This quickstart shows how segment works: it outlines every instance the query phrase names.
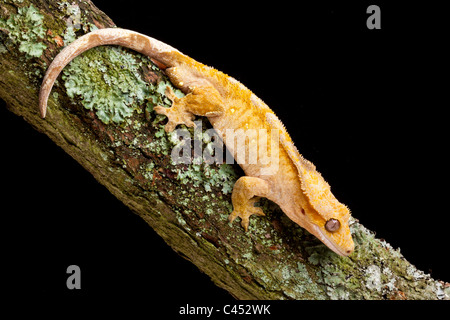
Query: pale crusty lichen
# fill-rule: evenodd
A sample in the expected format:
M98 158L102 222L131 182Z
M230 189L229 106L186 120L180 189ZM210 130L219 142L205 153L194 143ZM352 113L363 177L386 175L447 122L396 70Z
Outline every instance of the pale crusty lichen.
M370 290L374 290L380 292L381 292L382 286L381 288L382 283L381 278L381 268L376 265L370 265L365 269L365 273L366 279L365 286ZM389 274L391 274L390 271Z

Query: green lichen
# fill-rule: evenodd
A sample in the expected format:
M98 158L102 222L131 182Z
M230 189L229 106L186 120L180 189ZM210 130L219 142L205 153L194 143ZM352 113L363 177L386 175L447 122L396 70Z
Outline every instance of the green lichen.
M249 270L253 270L257 278L256 280L262 284L268 291L275 292L283 292L285 299L308 299L308 297L318 299L325 299L326 297L322 288L313 281L309 272L304 264L295 261L294 257L290 254L282 258L270 258L264 255L257 254L257 255L247 253L240 256L248 258L244 261L238 258L234 261L240 264Z
M382 269L380 265L373 264L373 259L367 260L364 254L368 250L367 246L376 246L376 240L370 233L366 233L366 229L361 229L359 224L352 223L352 230L354 238L357 243L355 251L350 258L341 257L332 252L322 244L317 244L306 248L307 253L309 254L308 261L311 265L316 266L315 272L317 279L317 283L324 285L327 294L330 299L374 299L387 293L388 287L392 285L392 275L386 268ZM362 284L365 287L361 288Z
M186 167L179 166L173 171L177 173L177 179L183 184L191 183L195 187L202 186L208 192L212 192L212 187L220 189L222 193L227 194L231 192L237 179L237 175L230 165L226 164L221 164L218 168L207 164L192 164Z
M7 51L6 47L2 44L0 42L0 54L4 53L8 52Z
M209 164L202 161L195 161L199 159L202 160L201 157L192 159L190 164L179 166L175 166L172 171L177 173L177 179L183 184L189 183L196 187L203 186L204 190L211 193L212 188L220 189L223 194L230 194L238 177L233 167L228 164L223 164L219 165L215 164ZM191 137L202 143L202 150L207 149L211 142L203 138L203 134L207 136L204 131L194 130L195 131L189 130ZM175 133L169 134L168 141L172 144L171 149L186 143L184 140L180 141ZM162 136L165 132L161 131L156 133L156 137Z
M176 174L176 179L183 185L190 184L195 187L202 187L207 192L212 192L213 188L218 189L224 194L230 194L238 177L233 166L226 164L216 165L218 164L210 164L200 161L196 163L195 159L191 158L191 163L185 164L181 164L171 163L169 170ZM172 151L175 147L179 147L187 142L183 140L180 141L176 131L169 133L165 133L164 125L160 123L165 121L166 117L161 115L156 115L152 125L155 129L155 139L144 146L157 154L170 155ZM171 103L165 95L165 87L170 86L173 88L170 82L161 81L157 86L151 87L152 91L152 95L148 100L149 107L153 110L154 105L161 105L170 106ZM202 126L202 131L190 129L188 130L183 126L177 127L188 131L190 137L194 138L198 141L202 142L202 150L207 149L211 142L203 136L209 137L205 131L207 126ZM183 97L183 93L179 89L174 89L175 94L179 97Z
M123 122L125 118L129 117L133 112L148 96L150 92L147 84L141 78L138 72L139 64L134 56L120 48L103 47L99 47L88 51L82 55L73 60L68 67L64 69L63 74L64 83L69 97L80 96L82 105L89 110L94 109L99 119L106 124L111 122L119 123Z
M153 178L153 174L154 166L155 166L153 162L149 162L145 167L145 171L143 175L147 180L152 180Z
M68 22L69 24L75 26L73 27L77 29L81 28L82 20L81 10L80 9L78 5L74 4L68 4L67 11L67 12L69 15Z
M82 25L82 16L81 11L78 5L66 2L64 3L59 3L59 9L67 14L69 16L65 19L67 28L65 32L63 37L64 41L64 45L66 46L75 40L76 36L75 32L81 29Z
M76 37L75 31L73 27L71 26L67 27L67 28L63 38L64 44L66 46L72 42L75 41Z
M9 39L15 44L19 44L19 51L26 54L27 58L40 57L47 46L40 42L45 36L45 30L43 26L43 22L44 16L32 5L29 7L20 7L17 14L13 14L6 20L0 19L0 28L7 30Z
M401 299L405 297L403 292L408 292L407 299L441 299L445 298L445 292L438 281L433 282L430 276L418 270L401 255L399 250L395 250L383 240L376 239L374 234L355 221L351 220L351 230L356 246L353 254L347 258L341 257L333 253L323 245L306 246L306 250L309 255L308 262L314 267L317 283L324 286L329 299ZM423 286L429 286L425 290Z

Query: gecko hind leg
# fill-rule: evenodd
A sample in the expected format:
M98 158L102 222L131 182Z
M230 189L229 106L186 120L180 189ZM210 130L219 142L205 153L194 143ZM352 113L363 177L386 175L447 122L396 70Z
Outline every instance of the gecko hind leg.
M229 216L229 221L233 222L237 217L241 217L241 224L247 232L248 228L250 216L254 214L260 216L264 216L263 210L259 207L255 207L254 204L262 197L266 197L269 189L267 182L259 178L253 177L245 176L238 179L233 189L232 198L233 212Z

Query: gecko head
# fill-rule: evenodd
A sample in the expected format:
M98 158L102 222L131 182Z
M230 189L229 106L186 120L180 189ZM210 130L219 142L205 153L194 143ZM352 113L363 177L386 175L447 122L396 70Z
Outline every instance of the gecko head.
M354 251L354 244L349 226L350 212L348 208L337 200L332 193L329 185L315 168L313 164L302 158L301 157L298 165L298 169L301 186L297 193L298 197L294 203L295 209L290 218L314 235L333 251L342 256L348 256Z
M354 244L349 225L350 212L347 207L337 201L327 208L320 208L327 211L319 211L310 205L302 206L297 206L295 210L287 210L285 211L289 218L312 234L325 244L331 250L341 256L348 256L354 251Z
M332 211L328 211L325 215L322 211L322 214L311 208L307 219L305 228L320 240L329 248L336 253L342 256L348 256L354 251L354 244L349 225L350 211L344 204L339 203L338 207L334 207Z

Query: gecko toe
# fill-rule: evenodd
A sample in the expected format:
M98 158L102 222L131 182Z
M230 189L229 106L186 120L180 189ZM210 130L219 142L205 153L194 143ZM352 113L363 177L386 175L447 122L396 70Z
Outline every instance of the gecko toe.
M242 206L239 206L239 208L233 210L231 214L229 215L228 220L232 223L237 217L241 218L241 225L245 230L247 233L248 229L250 216L254 214L260 216L265 216L264 212L263 211L260 207L254 207L253 205L253 201L249 201L246 205Z
M155 106L153 109L157 114L166 115L167 115L167 109L169 109L164 107L157 105L159 106Z
M260 216L265 216L264 212L263 211L260 207L256 207L252 208L251 210L248 210L252 213L250 214L254 214Z
M234 209L231 214L228 217L229 222L232 223L239 215Z
M248 231L249 221L249 216L245 216L241 218L241 225L244 229L246 233Z
M194 127L195 129L196 125L192 120L188 119L186 119L185 121L184 119L184 124L188 127Z
M174 102L175 100L179 99L175 94L173 90L170 86L167 86L165 90L165 94L170 100Z
M177 123L173 121L169 120L170 121L166 124L164 128L166 132L172 132L175 128L177 125Z
M250 215L246 215L239 212L235 210L234 209L230 215L229 215L228 219L231 224L237 217L240 217L241 219L241 225L247 233L249 224L249 219Z

